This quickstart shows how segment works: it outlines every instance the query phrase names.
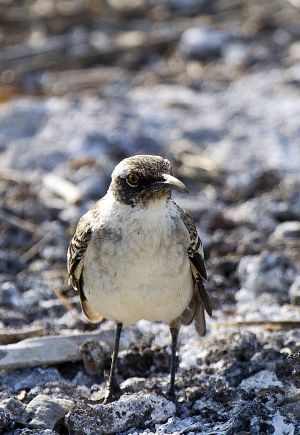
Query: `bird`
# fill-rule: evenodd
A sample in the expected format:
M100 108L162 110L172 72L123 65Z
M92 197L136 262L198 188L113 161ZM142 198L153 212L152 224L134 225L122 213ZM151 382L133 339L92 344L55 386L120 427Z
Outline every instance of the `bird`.
M187 191L185 184L172 175L172 166L169 160L160 156L152 155L134 155L123 160L114 168L107 193L86 213L80 219L68 249L67 264L69 283L79 293L82 311L90 322L97 323L103 319L112 320L116 325L115 341L110 370L103 402L108 403L117 399L121 392L116 380L117 359L121 332L123 325L131 325L142 319L154 322L164 322L169 326L171 337L171 352L170 379L167 396L175 401L175 381L177 354L177 340L180 326L194 323L197 332L201 337L206 333L205 310L211 317L212 309L210 298L205 288L207 277L202 244L193 220L172 198L172 190Z

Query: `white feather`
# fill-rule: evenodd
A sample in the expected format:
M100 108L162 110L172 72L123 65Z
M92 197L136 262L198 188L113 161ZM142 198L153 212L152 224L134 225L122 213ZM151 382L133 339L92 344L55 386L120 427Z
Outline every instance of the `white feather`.
M169 323L180 316L191 300L193 292L193 281L187 251L189 244L189 235L180 217L176 206L172 201L160 200L151 202L147 208L137 206L133 208L115 201L109 192L101 202L101 211L99 221L95 222L92 237L84 257L83 279L84 283L84 292L89 304L105 318L128 324L134 323L141 319L152 321L162 321ZM108 228L112 231L101 231ZM107 233L106 237L100 236Z

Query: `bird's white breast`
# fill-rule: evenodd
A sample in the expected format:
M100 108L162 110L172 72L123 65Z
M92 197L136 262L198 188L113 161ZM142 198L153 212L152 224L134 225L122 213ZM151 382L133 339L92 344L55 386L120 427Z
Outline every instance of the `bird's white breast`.
M193 285L189 259L187 255L188 233L180 218L178 210L174 203L160 200L152 203L148 208L132 207L118 203L108 197L105 204L101 205L101 219L95 226L94 232L84 258L83 278L84 282L84 292L90 304L105 318L129 324L142 319L153 321L164 321L168 323L180 316L189 303L192 297Z

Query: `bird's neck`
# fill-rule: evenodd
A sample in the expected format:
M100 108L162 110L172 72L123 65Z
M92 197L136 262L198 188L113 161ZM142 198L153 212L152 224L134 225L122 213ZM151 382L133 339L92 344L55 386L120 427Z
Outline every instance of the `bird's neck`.
M165 197L156 199L152 199L146 203L137 203L134 207L117 200L114 195L112 191L108 190L105 198L106 208L112 213L122 213L125 215L150 215L154 215L159 216L165 212L172 202L170 197Z

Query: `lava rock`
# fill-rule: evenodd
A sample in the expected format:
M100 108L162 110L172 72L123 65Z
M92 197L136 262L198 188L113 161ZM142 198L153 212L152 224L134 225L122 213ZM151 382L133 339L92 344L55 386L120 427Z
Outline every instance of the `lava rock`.
M14 398L8 398L0 402L0 410L1 410L7 414L9 414L12 421L22 424L26 424L27 420L26 407L22 402Z
M91 406L86 404L82 404L74 407L70 413L66 418L66 423L70 431L80 434L85 435L112 433L124 431L130 428L135 427L154 424L163 422L175 414L176 408L172 402L161 396L147 393L139 393L128 396L124 394L119 401L106 405L99 405Z
M6 433L4 432L13 429L15 425L15 422L11 414L0 408L0 433ZM0 405L1 407L1 403Z

